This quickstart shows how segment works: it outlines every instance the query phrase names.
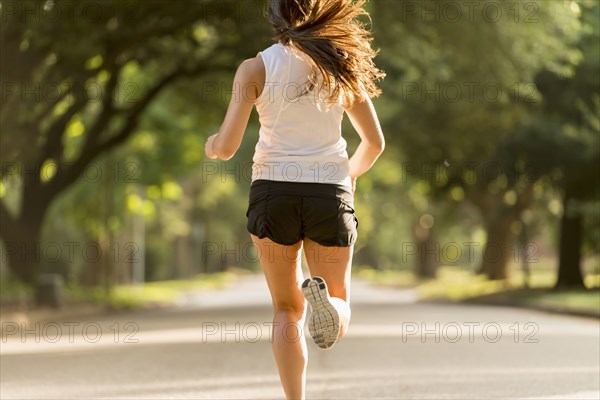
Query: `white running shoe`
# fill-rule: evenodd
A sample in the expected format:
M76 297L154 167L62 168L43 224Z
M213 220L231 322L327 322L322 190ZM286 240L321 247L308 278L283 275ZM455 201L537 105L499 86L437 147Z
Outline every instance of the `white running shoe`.
M317 345L323 349L330 349L337 341L340 330L340 320L338 312L330 301L330 298L325 281L321 277L315 276L311 279L306 279L302 285L302 291L304 296L310 305L311 310L311 314L308 320L308 326L310 334Z

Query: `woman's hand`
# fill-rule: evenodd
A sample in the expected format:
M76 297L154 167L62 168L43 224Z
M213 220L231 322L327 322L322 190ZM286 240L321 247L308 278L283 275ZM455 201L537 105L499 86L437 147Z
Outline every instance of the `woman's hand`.
M218 157L213 148L214 141L216 138L218 134L214 134L207 139L205 146L205 152L206 156L210 159L217 159Z
M352 193L354 194L356 190L356 187L357 177L351 177Z
M377 115L371 100L366 96L363 100L356 103L350 109L346 109L346 112L349 117L352 124L362 139L349 161L349 172L350 176L357 177L362 175L370 169L383 151L385 146L385 141Z

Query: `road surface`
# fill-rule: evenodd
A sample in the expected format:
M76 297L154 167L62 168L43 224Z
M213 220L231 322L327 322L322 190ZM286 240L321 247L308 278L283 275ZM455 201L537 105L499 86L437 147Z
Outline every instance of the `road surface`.
M348 335L330 351L321 351L309 340L308 399L600 399L600 325L598 320L555 315L521 309L466 305L415 303L414 293L406 290L381 289L359 281L353 281L353 317ZM126 312L76 321L58 321L38 326L28 332L9 335L1 344L1 399L258 399L283 398L270 348L270 299L262 276L243 277L225 290L189 295L182 299L178 307L153 311Z

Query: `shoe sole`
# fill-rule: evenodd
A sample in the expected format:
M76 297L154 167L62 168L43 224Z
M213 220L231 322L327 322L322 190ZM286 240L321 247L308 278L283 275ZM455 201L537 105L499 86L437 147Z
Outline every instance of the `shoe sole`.
M315 277L316 279L305 281L302 286L302 292L309 303L311 307L311 314L308 320L308 328L311 336L317 345L323 349L329 349L336 343L339 335L340 327L339 313L331 303L325 282L320 277Z

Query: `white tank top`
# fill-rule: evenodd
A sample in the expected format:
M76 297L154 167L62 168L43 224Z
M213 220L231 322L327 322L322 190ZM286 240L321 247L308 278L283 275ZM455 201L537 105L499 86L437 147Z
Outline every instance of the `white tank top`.
M317 95L316 90L303 94L309 83L309 78L312 72L307 55L297 49L278 43L259 53L265 65L266 74L265 87L256 102L260 123L259 140L255 148L252 181L260 179L291 182L305 182L339 184L350 187L349 166L346 143L341 134L341 125L344 109L341 103L329 104Z

